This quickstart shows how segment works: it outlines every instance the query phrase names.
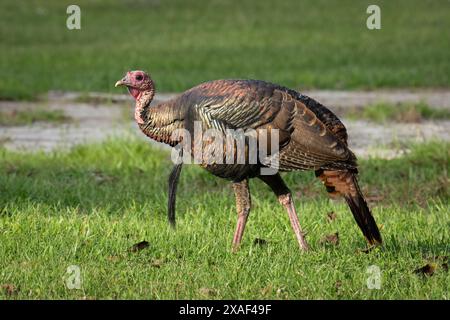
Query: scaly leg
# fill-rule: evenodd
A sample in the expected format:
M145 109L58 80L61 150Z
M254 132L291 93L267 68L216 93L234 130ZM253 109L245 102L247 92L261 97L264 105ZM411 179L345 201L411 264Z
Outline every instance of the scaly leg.
M237 251L240 245L243 235L248 216L250 211L251 203L250 193L248 183L248 179L233 183L233 188L235 193L238 218L237 224L235 232L233 239L233 252Z
M304 236L295 208L290 191L284 182L279 174L274 175L260 176L258 177L265 182L273 191L276 195L279 201L287 211L289 216L290 221L299 245L300 249L307 251L309 248Z
M309 249L308 245L304 237L304 234L300 225L298 218L292 198L292 197L290 193L278 196L279 201L286 209L288 213L290 221L298 242L301 249L305 251Z

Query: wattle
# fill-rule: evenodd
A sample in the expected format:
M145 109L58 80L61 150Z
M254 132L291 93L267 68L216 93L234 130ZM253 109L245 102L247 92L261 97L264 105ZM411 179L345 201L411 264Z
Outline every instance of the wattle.
M140 93L141 92L137 89L132 87L127 87L128 90L131 95L137 100Z

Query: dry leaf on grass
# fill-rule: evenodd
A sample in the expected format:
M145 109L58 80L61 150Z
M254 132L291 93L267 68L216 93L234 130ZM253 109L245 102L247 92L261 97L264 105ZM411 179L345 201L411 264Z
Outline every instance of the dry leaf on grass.
M162 259L153 259L151 262L151 266L155 268L162 268L160 267L164 264L164 260Z
M428 261L424 266L415 270L414 269L414 273L421 275L427 276L431 276L433 275L438 271L448 272L448 256L430 256L426 258Z
M116 262L120 260L119 256L113 255L111 255L107 257L107 260L111 262Z
M128 251L133 252L138 252L150 246L149 242L145 241L142 241L133 245Z
M256 238L253 243L255 245L257 245L262 246L267 245L267 241L265 239L257 238Z
M335 212L333 211L329 212L327 214L327 219L330 223L331 222L335 220L336 220L337 216Z
M436 269L436 264L434 263L427 263L426 265L422 267L415 270L414 269L414 273L421 275L427 276L431 276L435 273Z
M18 294L19 290L15 285L11 284L4 284L0 286L2 287L1 288L5 293L6 295L10 296Z
M339 234L337 231L336 233L327 235L320 240L320 244L325 245L327 244L336 246L337 245L339 244Z
M342 282L341 280L337 280L335 283L335 288L337 293L338 292L340 291L342 286Z
M212 288L209 288L203 287L199 289L199 293L204 296L210 297L218 295L217 294L217 290Z
M261 288L261 293L264 297L265 296L272 294L273 290L273 288L271 284L268 285L262 289Z
M284 287L281 287L276 290L276 295L278 298L287 299L288 297L288 293Z

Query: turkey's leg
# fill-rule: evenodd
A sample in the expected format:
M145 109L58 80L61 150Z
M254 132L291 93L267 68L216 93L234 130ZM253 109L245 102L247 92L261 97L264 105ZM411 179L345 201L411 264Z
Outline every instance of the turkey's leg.
M300 224L298 218L295 208L291 193L279 174L273 175L259 176L259 178L265 182L273 191L276 195L280 203L287 210L291 224L301 250L308 251L308 245L306 241Z
M301 249L307 251L309 248L304 236L304 232L303 232L300 224L298 218L292 198L291 194L290 193L278 196L278 199L281 204L285 207L288 213L290 221L298 242Z
M236 201L236 206L238 215L238 219L236 228L235 233L233 239L233 244L232 251L236 252L240 245L243 235L248 216L250 211L251 203L250 192L247 178L239 182L233 182L233 188L235 193Z

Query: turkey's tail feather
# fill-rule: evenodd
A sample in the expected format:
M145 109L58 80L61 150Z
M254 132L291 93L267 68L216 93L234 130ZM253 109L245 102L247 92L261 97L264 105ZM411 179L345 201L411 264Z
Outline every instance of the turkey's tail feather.
M359 227L370 245L377 245L382 243L381 235L377 225L369 209L365 200L358 187L357 188L358 190L356 196L350 195L344 195L344 197L351 210L352 213Z
M377 245L382 243L382 239L381 234L361 191L356 177L356 173L348 171L320 170L315 173L324 183L329 193L333 196L342 195L346 201L358 225L366 239L370 245Z
M175 214L176 198L176 194L178 182L182 167L182 163L178 164L176 164L173 168L169 177L169 183L168 204L168 218L169 222L172 227L175 227L176 223L175 222Z

